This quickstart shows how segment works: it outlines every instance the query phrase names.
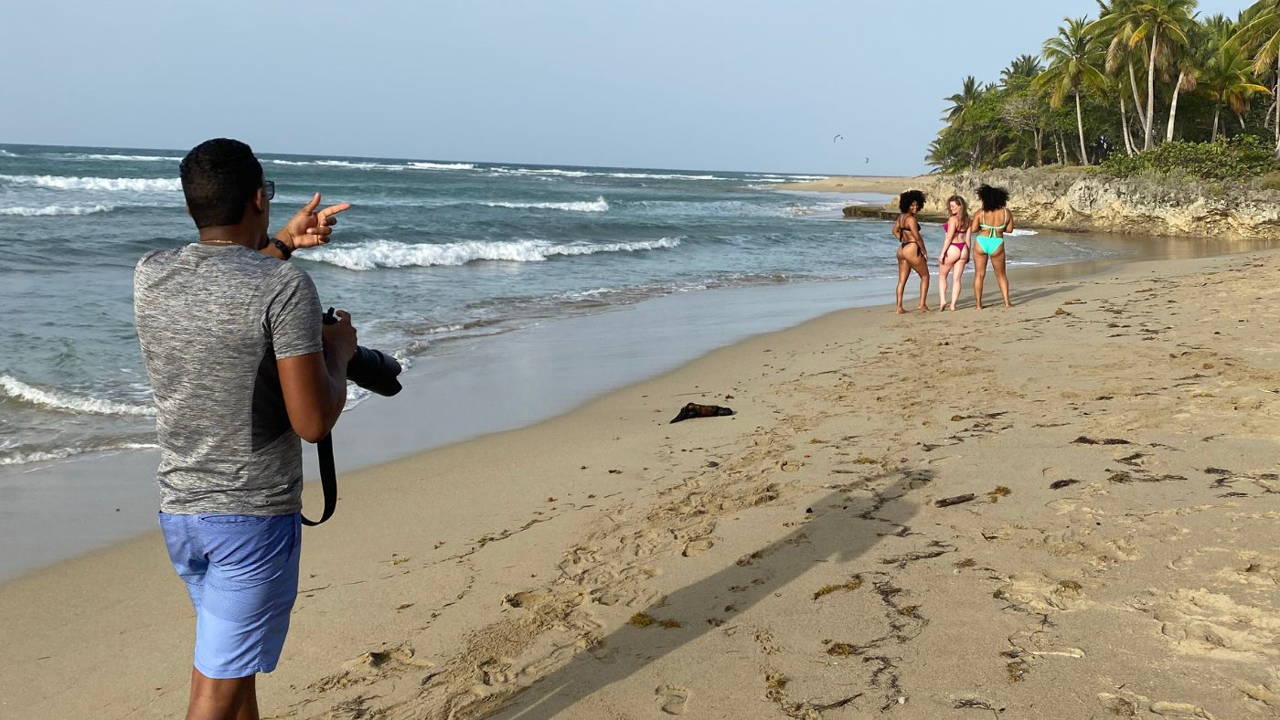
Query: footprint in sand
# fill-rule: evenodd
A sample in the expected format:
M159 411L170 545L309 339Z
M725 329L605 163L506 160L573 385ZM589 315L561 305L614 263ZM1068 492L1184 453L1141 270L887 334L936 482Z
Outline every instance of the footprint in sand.
M1201 589L1177 589L1151 611L1152 617L1160 623L1160 633L1173 643L1175 649L1185 654L1237 661L1265 661L1280 654L1280 623L1267 608L1238 602L1228 595Z
M658 697L659 705L662 712L672 715L683 715L686 710L689 694L688 689L672 685L664 685L657 688L655 692Z

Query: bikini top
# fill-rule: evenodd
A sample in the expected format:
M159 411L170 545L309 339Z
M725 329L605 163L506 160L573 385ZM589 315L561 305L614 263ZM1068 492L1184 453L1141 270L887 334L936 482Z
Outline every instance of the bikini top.
M980 223L980 228L989 231L987 237L996 237L995 233L998 231L1002 232L1009 224L1007 218L1005 222L997 226Z
M907 244L914 243L914 240L903 240L902 236L908 230L902 222L901 216L900 216L895 222L892 232L893 235L896 240L903 244Z

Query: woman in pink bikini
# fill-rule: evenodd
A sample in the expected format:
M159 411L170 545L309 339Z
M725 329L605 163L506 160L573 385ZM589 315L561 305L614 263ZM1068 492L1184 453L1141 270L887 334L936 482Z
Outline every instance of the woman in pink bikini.
M952 195L947 202L949 217L944 226L944 242L939 257L939 275L940 309L949 309L955 311L960 289L960 281L965 267L969 259L970 223L966 201L960 195ZM947 295L948 275L952 281L950 306L946 300Z

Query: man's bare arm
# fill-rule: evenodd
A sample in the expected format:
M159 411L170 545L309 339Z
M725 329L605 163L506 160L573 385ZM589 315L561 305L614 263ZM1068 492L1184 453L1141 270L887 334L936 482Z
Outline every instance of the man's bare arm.
M346 374L347 364L356 349L356 333L351 324L349 314L338 311L339 323L324 326L324 351L277 360L277 367L288 416L294 432L309 442L315 443L324 438L336 423L346 402Z

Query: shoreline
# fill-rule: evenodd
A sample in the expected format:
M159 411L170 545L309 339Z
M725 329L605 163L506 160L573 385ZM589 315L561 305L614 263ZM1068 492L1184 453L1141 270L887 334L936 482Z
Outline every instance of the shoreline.
M894 196L912 187L911 183L919 181L920 177L902 176L846 176L836 175L817 180L783 183L778 184L776 189L786 191L837 193L870 193Z
M878 306L893 295L892 278L849 281L818 281L708 290L664 296L594 314L560 319L491 338L419 362L404 376L405 392L393 399L370 397L353 409L335 431L337 468L340 475L419 455L462 441L526 427L558 417L601 397L671 371L706 354L764 333L782 331L842 309ZM155 449L99 455L87 454L37 467L0 469L0 487L7 502L0 503L0 543L12 550L0 566L0 585L34 571L135 538L153 529ZM1089 239L1114 256L1080 263L1009 268L1015 285L1090 275L1114 264L1135 262L1140 252L1149 258L1201 257L1250 251L1264 245L1235 241L1094 236ZM304 473L313 482L317 465L313 447L304 445ZM64 530L50 538L47 510L58 506ZM590 354L556 354L556 347L591 347ZM621 324L632 330L622 336L614 331ZM448 414L423 408L449 407Z
M302 588L281 670L261 682L265 714L319 718L334 708L399 717L478 716L512 702L530 717L601 717L606 707L718 708L745 718L855 696L858 712L905 702L904 717L937 717L961 698L1037 717L1080 717L1107 707L1204 706L1221 717L1239 717L1246 697L1280 698L1266 671L1266 609L1244 583L1238 594L1213 562L1273 568L1269 550L1243 561L1277 502L1264 492L1280 423L1254 385L1272 379L1266 339L1250 328L1275 314L1273 303L1251 308L1209 343L1262 353L1231 356L1201 347L1212 332L1181 307L1189 287L1216 288L1202 300L1218 313L1245 312L1245 294L1271 291L1265 269L1237 276L1240 265L1274 262L1276 250L1249 255L1126 263L1015 287L1020 308L898 318L878 307L840 310L779 332L754 336L529 427L480 437L343 476L340 512L323 529L307 533ZM168 717L184 702L191 613L154 533L0 584L0 613L20 629L0 676L0 707L24 717ZM1222 622L1213 607L1236 608L1243 640L1230 650L1244 696L1209 665L1227 651L1159 632L1159 627ZM675 401L729 403L737 416L666 425ZM1247 499L1227 498L1205 467L1220 468ZM968 492L991 496L953 508L935 508L932 501ZM940 395L954 383L953 367L965 367L969 394ZM1071 437L1124 439L1125 447L1082 445ZM1177 555L1207 542L1226 548L1215 556ZM1160 657L1162 674L1141 673L1138 657ZM860 654L898 658L877 673ZM1187 437L1205 423L1226 438ZM1034 631L1038 616L1054 619L1052 634ZM1159 592L1135 607L1123 609L1147 587ZM1041 487L1059 479L1077 481L1062 492ZM876 638L886 621L901 637ZM640 616L677 625L646 628ZM970 661L946 651L960 643Z
M593 399L669 371L710 352L758 334L782 330L839 309L874 306L893 296L893 279L887 277L845 281L816 281L705 290L657 297L593 314L559 319L458 346L443 354L421 358L404 376L405 392L393 399L370 397L352 409L335 431L337 470L342 474L484 435L524 427L566 413ZM150 480L158 455L154 449L102 455L87 454L35 467L0 468L0 486L7 501L0 504L0 543L13 550L0 565L0 584L26 573L147 532L154 526L154 483ZM1116 257L1095 262L1118 262L1142 252L1173 256L1182 251L1191 255L1238 251L1236 247L1214 247L1190 242L1140 248L1130 240L1100 237L1091 239ZM1074 264L1011 268L1015 282L1094 270L1101 265L1087 263L1079 269ZM48 507L61 507L60 520L71 528L50 538L47 521ZM304 472L314 481L317 464L313 447L304 446ZM591 353L559 352L554 348L592 347ZM446 415L421 408L450 407ZM616 333L618 326L629 327L629 333Z

